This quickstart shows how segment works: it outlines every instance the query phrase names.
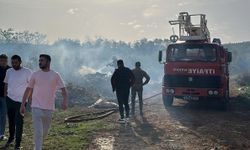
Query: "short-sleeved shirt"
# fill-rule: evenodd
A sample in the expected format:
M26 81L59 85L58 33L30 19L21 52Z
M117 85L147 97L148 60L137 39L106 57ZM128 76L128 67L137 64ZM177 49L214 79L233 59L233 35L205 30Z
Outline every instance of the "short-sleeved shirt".
M57 89L60 89L65 87L64 83L60 75L56 72L52 70L45 72L41 70L38 71L33 73L30 80L28 87L33 89L32 100L32 108L38 108L48 110L54 110L55 108L55 98Z
M24 67L20 68L22 69L16 70L12 68L8 69L6 73L5 80L4 78L4 83L8 84L7 95L8 97L14 101L18 102L22 102L22 98L25 91L28 85L32 72L30 69Z

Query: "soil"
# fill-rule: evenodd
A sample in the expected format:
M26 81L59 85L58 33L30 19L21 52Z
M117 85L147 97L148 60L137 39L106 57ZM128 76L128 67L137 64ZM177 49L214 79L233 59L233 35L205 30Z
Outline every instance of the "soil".
M235 97L231 98L231 105L228 111L222 111L218 109L216 101L202 101L186 102L182 100L175 99L173 106L165 108L159 95L158 97L145 101L144 110L144 116L137 114L130 119L129 123L124 124L120 124L116 121L120 115L114 114L110 116L105 120L114 126L114 130L110 131L106 131L97 134L94 141L90 145L89 149L112 150L246 150L250 149L250 100Z

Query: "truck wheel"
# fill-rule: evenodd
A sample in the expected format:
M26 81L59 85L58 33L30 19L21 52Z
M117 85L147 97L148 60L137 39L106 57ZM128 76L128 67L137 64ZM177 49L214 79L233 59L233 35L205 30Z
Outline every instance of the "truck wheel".
M219 107L219 109L223 111L226 111L228 108L228 102L224 101L226 100L221 100L219 104L220 109Z
M165 107L167 107L172 106L174 98L173 96L169 95L162 95L163 103Z
M223 110L224 111L228 109L230 104L229 101L229 93L227 90L225 97L220 100L220 110Z

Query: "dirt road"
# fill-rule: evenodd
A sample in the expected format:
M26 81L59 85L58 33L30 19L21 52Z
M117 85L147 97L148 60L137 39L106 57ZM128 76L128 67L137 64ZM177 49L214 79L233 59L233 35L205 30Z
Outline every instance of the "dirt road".
M217 110L216 103L206 102L193 102L189 103L179 100L174 101L174 106L166 108L162 105L161 97L158 97L147 101L144 110L144 116L136 115L136 118L131 119L129 124L123 125L116 123L116 119L118 118L118 113L109 118L110 123L115 126L115 130L98 135L95 139L102 139L94 143L97 146L91 146L90 149L100 149L104 150L108 149L121 150L210 150L214 149L225 150L241 150L250 149L250 102L246 100L234 98L233 97L230 110L224 111ZM105 138L105 142L101 140Z

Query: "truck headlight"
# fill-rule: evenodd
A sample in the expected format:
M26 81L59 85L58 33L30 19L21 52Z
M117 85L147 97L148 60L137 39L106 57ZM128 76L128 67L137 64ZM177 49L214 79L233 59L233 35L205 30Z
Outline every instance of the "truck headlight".
M220 93L216 90L214 91L213 92L214 95L218 95Z
M169 94L174 94L175 92L175 90L173 89L166 89L166 93Z
M173 94L175 93L174 89L170 89L170 93Z
M213 95L215 93L211 90L209 90L208 93L209 95Z

